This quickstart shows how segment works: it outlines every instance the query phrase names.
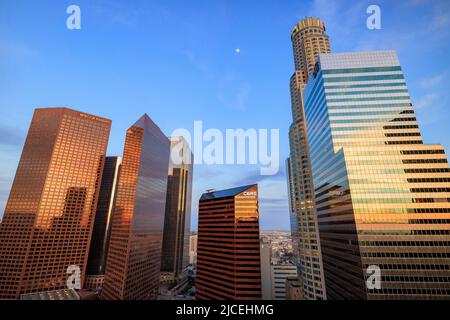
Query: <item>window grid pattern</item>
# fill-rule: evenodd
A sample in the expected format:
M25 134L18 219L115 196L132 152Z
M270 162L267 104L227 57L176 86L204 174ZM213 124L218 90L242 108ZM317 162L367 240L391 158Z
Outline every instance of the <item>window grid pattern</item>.
M21 294L25 294L66 288L67 268L73 265L80 267L83 277L86 267L100 183L102 175L111 124L109 120L63 108L50 108L48 109L36 109L27 137L0 229L0 299L19 299Z
M399 94L385 92L390 90L407 90L403 75L399 75L400 65L394 52L379 52L321 55L319 59L320 69L305 89L305 109L315 194L328 296L334 299L441 299L450 297L450 249L448 245L450 238L450 172L445 154L442 146L423 144L409 95L402 91L401 104L396 98ZM365 282L367 278L366 270L369 265L379 265L382 275L381 290L368 290ZM381 84L385 91L381 93L373 84ZM360 92L354 93L356 84ZM377 76L366 75L372 72Z
M291 35L294 55L295 71L290 83L293 122L289 130L290 150L288 177L290 204L291 230L296 256L298 271L305 294L305 299L313 300L326 298L321 257L321 251L317 220L314 202L314 196L311 173L309 149L307 142L307 136L303 104L303 96L302 92L314 68L317 57L321 53L329 53L331 48L324 24L321 20L313 18L306 18L299 22L294 28Z

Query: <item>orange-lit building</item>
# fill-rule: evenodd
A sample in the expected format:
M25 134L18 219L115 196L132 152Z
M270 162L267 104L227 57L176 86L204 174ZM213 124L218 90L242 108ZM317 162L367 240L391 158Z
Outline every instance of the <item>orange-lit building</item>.
M138 122L128 129L125 143L124 152L112 222L112 229L107 260L102 299L109 300L141 300L156 299L159 292L161 257L167 185L170 148L170 141L152 121L148 116L144 115Z
M64 289L68 278L67 270L69 266L79 266L81 273L81 283L83 283L92 231L111 124L110 120L64 108L36 109L31 124L0 228L0 299L19 299L22 294Z
M216 191L203 194L200 200L198 230L197 263L196 298L200 300L261 300L261 278L259 232L258 191L257 185L250 185L222 191Z

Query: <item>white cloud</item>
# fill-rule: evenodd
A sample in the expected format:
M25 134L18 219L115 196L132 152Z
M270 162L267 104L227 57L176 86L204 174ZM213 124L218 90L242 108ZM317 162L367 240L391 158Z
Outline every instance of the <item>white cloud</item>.
M407 3L408 6L418 6L428 3L429 0L409 0Z
M425 79L420 83L421 87L426 88L430 88L435 86L442 82L442 81L444 77L443 75L437 75L430 78Z
M0 57L4 59L7 58L32 58L37 56L38 52L35 50L25 45L25 44L10 42L3 41L0 45Z
M432 26L436 29L440 29L450 27L450 11L447 7L447 10L437 10L435 15L433 18L432 22Z
M439 96L435 93L430 93L423 96L416 101L415 106L416 109L420 109L431 108L433 105L437 100Z
M245 81L241 82L235 75L227 74L221 81L218 89L217 98L222 105L228 108L235 110L241 111L245 111L248 100L250 95L251 89L251 85Z
M364 13L368 5L363 1L357 3L353 3L349 7L347 1L337 0L333 1L327 0L314 0L310 10L309 9L308 16L317 17L323 20L327 26L327 28L337 35L336 38L340 38L337 36L343 36L353 34L358 27L365 28L366 24L365 19L361 19L361 13Z
M192 50L183 50L182 54L197 71L210 80L214 79L215 77L215 73L211 65L208 60L204 58L199 56Z

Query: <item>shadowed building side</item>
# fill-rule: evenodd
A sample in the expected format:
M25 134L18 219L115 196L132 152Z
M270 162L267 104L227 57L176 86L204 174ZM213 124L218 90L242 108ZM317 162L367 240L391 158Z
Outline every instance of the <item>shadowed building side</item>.
M89 255L88 264L86 272L85 288L90 289L101 289L103 286L106 263L106 259L108 251L111 232L112 215L114 207L117 192L118 180L122 161L122 157L107 157L105 163L96 214Z
M161 274L162 282L176 283L189 263L189 245L191 217L192 180L193 174L193 155L185 139L181 137L171 137L171 149L179 158L176 163L170 161L169 167L165 216L163 241Z

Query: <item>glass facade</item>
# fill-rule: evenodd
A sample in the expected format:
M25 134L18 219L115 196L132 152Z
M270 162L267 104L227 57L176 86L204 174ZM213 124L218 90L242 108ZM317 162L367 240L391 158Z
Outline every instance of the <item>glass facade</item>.
M110 120L64 108L36 109L30 127L6 208L3 221L0 227L0 299L19 299L21 294L64 289L68 277L67 270L69 266L78 266L81 271L83 284L95 214L111 124Z
M200 199L199 212L197 260L196 298L200 300L260 300L262 295L261 290L261 272L258 197L258 189L256 184L227 190L204 193Z
M89 254L88 264L86 272L86 282L85 287L89 289L97 289L102 288L106 265L106 260L111 232L111 223L118 183L118 179L122 161L122 157L107 157L105 163L96 213L94 226Z
M450 295L450 173L443 146L423 144L404 76L396 53L392 51L322 54L304 92L305 111L311 159L315 201L319 224L327 294L330 299L448 299ZM366 282L369 275L367 268L374 265L381 269L381 289L368 289Z
M162 245L167 185L167 176L169 163L170 143L168 139L146 114L140 120L127 131L116 202L112 222L112 229L108 255L102 299L111 300L139 300L156 299L159 291Z
M189 160L184 161L180 164L176 164L170 160L168 178L163 241L162 260L161 270L163 274L164 280L169 282L176 281L183 271L189 264L189 248L191 216L192 181L193 173L193 156L188 144L183 137L171 137L171 150L178 151L181 159L185 159L187 153Z

